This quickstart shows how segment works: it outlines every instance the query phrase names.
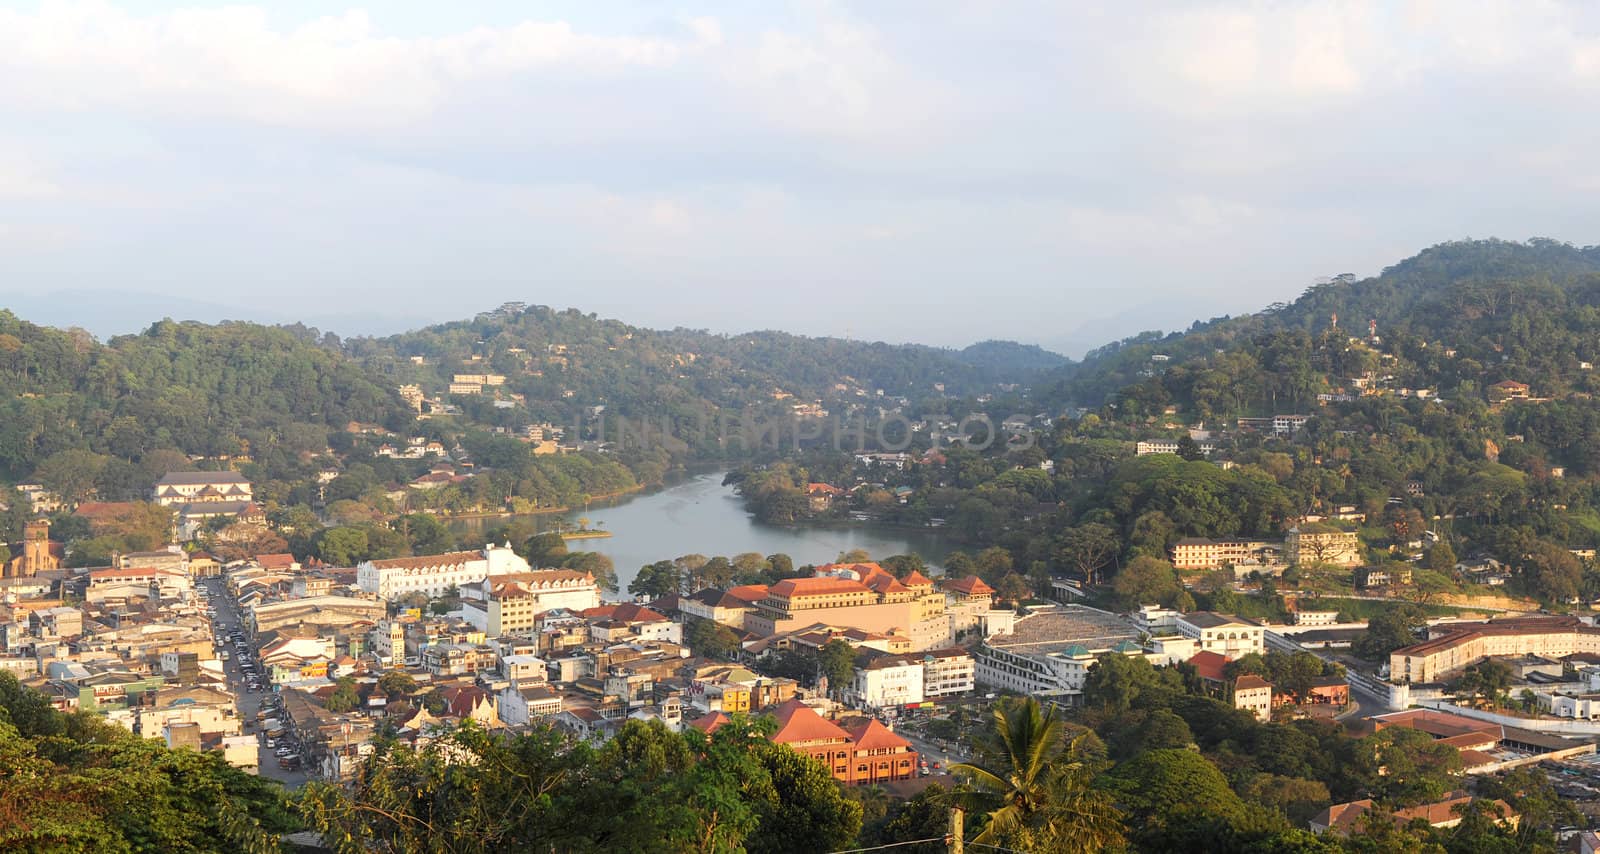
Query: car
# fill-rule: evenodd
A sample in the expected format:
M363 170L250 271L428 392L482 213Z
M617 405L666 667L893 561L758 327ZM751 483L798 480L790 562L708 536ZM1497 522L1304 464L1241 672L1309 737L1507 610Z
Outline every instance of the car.
M220 651L219 658L224 661L230 660L230 653L225 649Z
M265 743L267 748L275 748L277 745L277 740L269 737Z
M275 750L275 754L280 757L292 755L292 749L286 746L280 746Z

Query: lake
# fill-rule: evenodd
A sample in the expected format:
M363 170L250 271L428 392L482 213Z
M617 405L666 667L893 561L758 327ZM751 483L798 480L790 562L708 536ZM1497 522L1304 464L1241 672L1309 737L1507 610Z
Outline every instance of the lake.
M670 486L620 499L608 506L592 505L587 511L534 517L542 530L552 529L558 520L571 529L580 515L590 520L590 526L612 532L612 537L569 541L569 549L606 553L615 563L622 596L642 565L693 553L728 556L746 552L789 554L796 566L832 562L844 551L863 548L876 558L915 552L936 568L951 549L936 532L846 523L799 527L777 526L759 523L747 512L732 487L721 484L725 473L694 475ZM454 520L451 528L464 534L495 527L509 520L502 518Z

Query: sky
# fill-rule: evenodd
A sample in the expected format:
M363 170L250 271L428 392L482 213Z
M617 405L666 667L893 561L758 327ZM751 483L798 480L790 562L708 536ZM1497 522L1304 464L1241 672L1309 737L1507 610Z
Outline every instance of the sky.
M485 312L508 300L582 309L644 326L787 331L956 346L994 337L1036 343L1073 355L1116 338L1290 300L1319 279L1346 272L1366 276L1440 241L1488 236L1600 243L1600 4L1547 2L1026 2L538 2L277 0L263 5L55 0L0 4L0 304L37 321L123 334L161 318L299 320L342 334L381 334Z

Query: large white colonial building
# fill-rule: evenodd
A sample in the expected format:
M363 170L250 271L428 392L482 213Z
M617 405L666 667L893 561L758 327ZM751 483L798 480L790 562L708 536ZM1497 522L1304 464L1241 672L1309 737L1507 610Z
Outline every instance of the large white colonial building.
M516 554L509 546L495 546L491 544L480 551L461 551L435 555L364 561L357 567L357 583L361 590L391 601L415 592L431 597L441 596L452 588L462 589L472 585L479 585L489 577L528 572L532 569L527 561Z

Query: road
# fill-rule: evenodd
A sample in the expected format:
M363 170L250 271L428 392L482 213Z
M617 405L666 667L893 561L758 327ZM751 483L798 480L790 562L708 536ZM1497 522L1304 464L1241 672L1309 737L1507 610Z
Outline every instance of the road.
M259 747L259 775L277 780L292 788L300 786L311 777L303 770L287 770L280 768L274 748L269 748L253 726L257 714L268 697L272 696L271 692L250 693L237 654L228 637L234 630L243 630L236 603L229 594L221 579L207 579L202 582L206 588L210 604L218 612L212 623L224 637L224 645L218 649L227 649L230 653L229 659L223 663L230 690L234 693L240 719L246 723L245 733L257 735Z

